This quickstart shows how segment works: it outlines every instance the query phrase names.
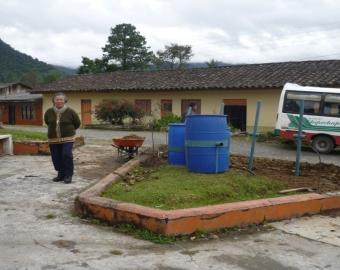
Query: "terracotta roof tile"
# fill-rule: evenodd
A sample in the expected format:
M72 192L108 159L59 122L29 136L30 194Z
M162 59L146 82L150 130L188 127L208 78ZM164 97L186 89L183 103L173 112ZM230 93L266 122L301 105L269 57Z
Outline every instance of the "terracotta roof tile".
M135 90L184 90L207 89L270 88L280 88L287 82L313 86L340 86L340 60L322 60L318 61L287 62L275 63L233 65L214 68L205 68L178 70L140 71L120 71L109 73L86 75L76 75L64 78L54 82L36 87L32 92L76 91L111 91L118 90L122 91Z

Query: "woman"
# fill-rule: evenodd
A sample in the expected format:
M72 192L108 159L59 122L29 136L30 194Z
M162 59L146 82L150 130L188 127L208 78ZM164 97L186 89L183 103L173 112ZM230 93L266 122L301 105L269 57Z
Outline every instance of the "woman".
M74 169L73 162L73 155L72 151L75 138L76 131L80 126L80 120L78 114L72 109L66 106L67 98L64 93L59 92L54 95L52 101L54 106L46 111L44 116L44 120L48 127L48 139L52 160L54 167L58 174L53 180L55 182L63 182L67 184L71 183Z

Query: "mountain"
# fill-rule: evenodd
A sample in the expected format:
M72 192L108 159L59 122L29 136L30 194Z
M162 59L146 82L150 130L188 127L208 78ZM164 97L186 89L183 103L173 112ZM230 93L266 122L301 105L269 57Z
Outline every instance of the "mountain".
M77 73L77 69L63 66L57 65L53 65L54 68L62 72L67 75L75 75Z
M42 82L49 82L57 79L64 76L70 72L67 68L59 67L55 67L30 56L26 54L20 52L16 50L6 43L0 39L0 82L22 82L31 86L35 85Z

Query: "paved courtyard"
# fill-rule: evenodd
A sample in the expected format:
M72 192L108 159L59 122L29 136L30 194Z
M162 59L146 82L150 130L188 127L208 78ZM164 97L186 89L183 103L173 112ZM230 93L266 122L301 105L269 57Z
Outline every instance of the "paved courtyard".
M52 269L165 269L169 270L196 269L245 269L249 270L276 269L340 269L340 217L317 216L270 224L276 228L272 230L247 233L234 233L216 239L180 242L170 245L158 245L116 232L109 227L93 224L74 215L72 209L74 198L79 192L99 179L111 168L113 169L120 165L114 157L115 153L111 148L104 145L89 144L75 150L76 171L73 184L67 185L50 181L55 176L49 156L0 156L0 270L29 269L47 270Z

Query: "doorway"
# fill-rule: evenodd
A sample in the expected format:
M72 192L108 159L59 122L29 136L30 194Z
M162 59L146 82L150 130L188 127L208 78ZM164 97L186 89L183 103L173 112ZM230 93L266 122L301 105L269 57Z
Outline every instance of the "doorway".
M225 99L224 102L224 114L227 115L228 123L228 125L243 132L247 131L246 130L246 125L247 121L246 116L247 118L247 112L246 99Z
M91 100L89 99L85 99L87 100L81 100L81 119L82 125L84 128L84 126L92 123L91 112Z
M9 115L9 119L8 123L11 125L15 125L16 123L16 109L15 111L16 107L15 104L11 103L10 102L8 108L9 112L8 110Z

